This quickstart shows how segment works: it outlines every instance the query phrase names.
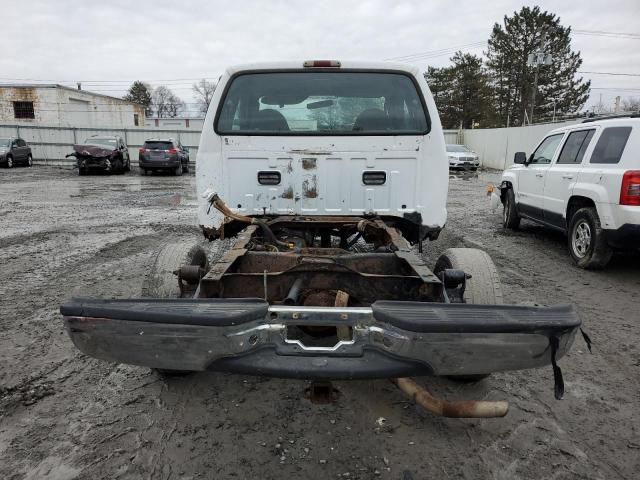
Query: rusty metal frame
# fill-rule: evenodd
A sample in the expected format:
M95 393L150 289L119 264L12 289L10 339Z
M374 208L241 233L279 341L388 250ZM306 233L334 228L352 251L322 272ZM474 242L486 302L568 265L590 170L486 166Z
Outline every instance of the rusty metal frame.
M355 305L367 305L381 299L399 300L439 301L441 295L441 283L420 257L415 254L407 241L398 230L389 226L379 217L323 217L280 216L271 219L267 222L272 231L287 229L301 231L312 231L318 234L324 231L340 236L359 232L376 248L382 248L381 252L355 253L337 248L304 248L283 252L256 252L250 250L250 244L259 232L257 225L250 225L238 233L235 243L201 280L198 295L205 298L218 297L228 297L241 298L266 296L268 301L277 304L287 296L287 292L298 278L305 278L305 288L315 290L348 291Z

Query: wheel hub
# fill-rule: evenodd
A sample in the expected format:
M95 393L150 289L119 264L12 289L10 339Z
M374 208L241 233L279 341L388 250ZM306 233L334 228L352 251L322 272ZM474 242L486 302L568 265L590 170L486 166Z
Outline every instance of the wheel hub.
M582 258L586 256L589 250L591 243L591 230L589 224L583 221L576 226L572 238L572 243L573 249L575 253L578 257Z

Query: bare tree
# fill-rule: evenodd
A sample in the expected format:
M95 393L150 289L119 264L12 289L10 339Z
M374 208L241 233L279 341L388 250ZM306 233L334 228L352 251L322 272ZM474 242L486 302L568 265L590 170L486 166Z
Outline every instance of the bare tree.
M640 112L640 98L636 97L628 97L622 101L623 110L629 112Z
M209 82L205 79L201 79L197 84L193 84L193 90L197 105L201 114L206 115L208 108L213 96L217 84L213 82Z
M166 86L159 86L153 90L152 96L152 111L157 117L164 118L175 118L185 109L185 103Z

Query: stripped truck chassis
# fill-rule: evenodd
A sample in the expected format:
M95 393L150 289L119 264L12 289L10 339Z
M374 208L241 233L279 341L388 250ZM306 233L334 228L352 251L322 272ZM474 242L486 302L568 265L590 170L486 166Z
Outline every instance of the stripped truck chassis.
M424 375L483 375L496 372L554 365L557 397L562 395L562 379L556 361L567 352L581 323L571 306L480 305L464 303L465 282L474 280L458 270L431 271L396 229L377 217L307 217L284 216L265 219L266 229L253 223L239 232L232 246L206 273L199 267L187 266L175 270L185 298L99 299L73 299L61 307L69 337L82 352L101 359L168 370L216 371L318 380L373 378L390 378L418 403L435 412L455 416L498 416L506 414L506 406L468 405L456 407L433 398L397 377ZM369 248L358 248L360 237ZM268 238L277 238L278 249Z

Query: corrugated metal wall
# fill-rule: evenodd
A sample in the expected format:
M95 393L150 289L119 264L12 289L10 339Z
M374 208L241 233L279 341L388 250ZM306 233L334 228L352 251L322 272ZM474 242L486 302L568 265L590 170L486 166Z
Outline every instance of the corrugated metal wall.
M196 130L145 129L137 128L133 129L91 128L69 128L44 126L0 125L0 137L16 136L24 139L32 148L34 162L54 162L65 161L65 155L73 152L72 145L76 143L82 143L87 138L93 135L119 135L124 138L129 148L130 157L133 162L138 160L138 148L142 146L145 140L151 138L170 138L179 139L183 145L189 148L191 160L195 160L200 138L200 131ZM71 158L66 160L73 163L76 159Z
M104 128L100 129L88 128L69 128L45 126L0 125L0 137L17 136L24 139L32 148L34 161L56 162L65 161L65 156L73 151L72 147L73 143L83 143L87 137L94 135L119 135L125 139L132 161L138 161L138 149L143 145L145 140L151 138L170 138L179 139L183 145L189 148L191 161L195 161L200 139L201 130L187 129L138 128L132 129L118 129ZM461 133L457 130L444 130L446 143L461 143ZM76 161L72 158L66 160L70 162Z

